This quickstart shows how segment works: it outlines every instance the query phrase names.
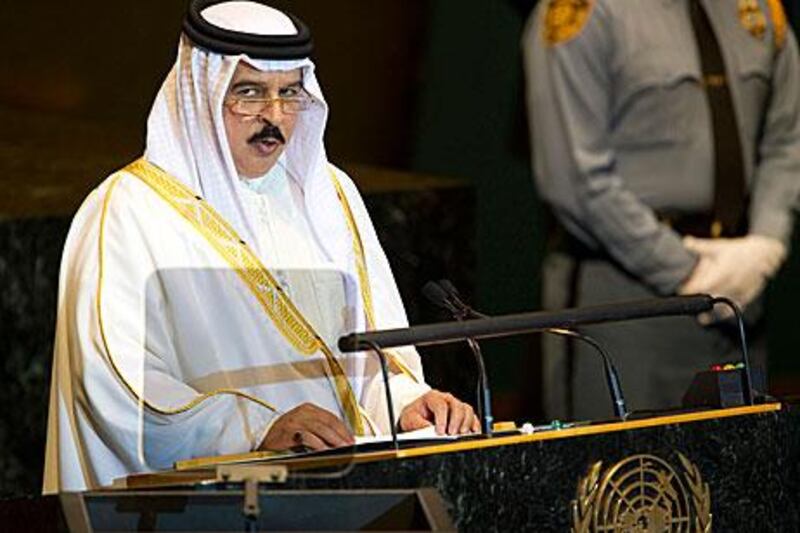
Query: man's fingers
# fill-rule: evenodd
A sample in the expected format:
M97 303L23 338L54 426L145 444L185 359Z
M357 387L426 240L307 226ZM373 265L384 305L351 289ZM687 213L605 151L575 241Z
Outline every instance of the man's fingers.
M420 412L413 410L415 411L410 411L401 419L401 429L404 431L412 431L424 428L430 426L431 422L424 417Z
M687 236L683 238L682 243L687 250L700 254L699 246L695 237Z
M697 322L702 326L707 326L712 324L715 320L713 312L705 312L697 315Z
M464 404L465 406L466 416L465 416L460 428L460 433L463 434L469 433L475 431L474 428L478 421L473 409L470 405Z
M707 285L706 279L708 276L708 260L702 256L698 261L688 278L679 288L678 293L684 295L701 293Z
M410 431L430 426L433 421L437 435L456 435L480 431L480 422L476 416L473 409L469 404L462 402L451 395L433 390L422 396L404 410L400 420L400 428L404 431Z
M719 243L710 239L704 239L687 236L683 238L683 245L689 250L699 254L712 254L719 250Z
M290 436L284 431L275 431L274 427L273 427L259 445L258 450L264 450L275 451L288 449L291 445Z
M317 406L310 404L304 404L302 407L304 411L304 418L307 422L306 426L324 440L334 446L343 446L355 444L354 438L345 424L337 417L330 412Z
M263 449L280 450L286 450L301 444L315 450L323 450L332 447L348 446L354 444L354 439L349 430L341 420L331 413L315 405L307 403L299 406L282 415L277 419L259 447Z
M354 445L355 441L354 437L346 425L338 418L334 417L334 420L320 420L318 424L330 431L332 439L335 439L341 446ZM326 436L326 440L331 441Z
M726 272L720 270L719 265L712 260L701 258L690 277L679 290L679 294L708 294L715 296L720 294L726 283L727 279Z
M702 326L708 326L729 320L733 317L733 313L729 308L722 306L717 306L713 311L699 314L696 321Z
M702 291L705 287L702 281L700 273L697 271L698 265L687 281L679 288L679 293L685 295L696 294Z
M352 445L353 441L351 437L343 436L333 428L317 420L318 421L310 421L307 425L307 431L321 440L329 447L340 447Z
M312 432L300 430L296 433L299 433L299 437L295 443L295 445L301 445L314 451L321 451L329 449L330 446Z
M427 408L433 413L435 429L437 434L442 435L446 433L448 418L448 404L443 395L435 394L427 397Z
M456 435L460 433L462 425L467 417L466 404L459 401L454 398L449 398L447 399L449 406L449 420L447 428L447 433L450 435Z

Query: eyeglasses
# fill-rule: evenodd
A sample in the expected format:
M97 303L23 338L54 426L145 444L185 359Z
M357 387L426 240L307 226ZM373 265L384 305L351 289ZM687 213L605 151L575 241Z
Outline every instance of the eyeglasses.
M268 98L247 98L231 97L226 100L226 104L233 113L248 117L254 117L262 114L266 111L274 104L278 104L283 113L293 115L310 109L316 102L310 95L302 95L300 96Z

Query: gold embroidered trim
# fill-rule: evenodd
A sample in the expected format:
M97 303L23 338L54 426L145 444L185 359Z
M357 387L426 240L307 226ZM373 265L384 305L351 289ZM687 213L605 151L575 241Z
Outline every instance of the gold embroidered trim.
M374 312L374 308L365 252L362 239L348 200L344 191L333 168L328 168L339 200L343 210L353 243L352 244L355 254L356 267L359 280L360 290L366 317L368 329L375 329L376 325ZM402 361L401 357L391 351L383 350L384 354L388 355L387 360L394 370L405 374L418 383L418 379Z
M375 329L375 319L371 288L368 275L365 253L362 240L350 206L343 189L333 169L329 169L330 173L338 198L343 210L348 228L351 235L352 245L355 252L355 257L357 273L359 280L360 289L367 322L368 329Z
M125 169L141 179L186 219L236 271L239 276L252 291L276 327L291 345L299 352L305 355L311 355L318 351L322 342L300 313L289 300L278 283L231 226L207 203L180 182L145 160L140 158Z
M788 20L783 5L780 0L767 0L773 24L773 28L775 40L775 44L778 50L783 49L788 36Z
M551 46L567 42L581 33L589 19L594 5L594 0L549 0L545 16L543 37L546 43Z
M102 299L104 276L105 225L109 203L114 189L119 182L122 176L117 174L112 180L108 187L103 203L100 225L99 246L98 287L95 301L100 332L103 344L113 371L128 391L140 404L157 413L164 415L177 415L190 410L209 399L219 395L231 395L251 401L274 412L278 412L276 408L270 404L258 398L238 390L228 389L220 389L199 395L189 402L176 408L168 408L160 407L146 400L143 395L140 395L125 377L117 365L108 341L102 310Z
M183 184L159 168L142 158L130 164L125 170L142 180L192 225L234 270L251 291L276 328L297 351L305 355L311 355L319 351L324 355L333 378L336 390L348 421L356 434L362 435L364 431L357 401L344 371L331 349L327 346L284 292L268 270L229 224L206 202Z

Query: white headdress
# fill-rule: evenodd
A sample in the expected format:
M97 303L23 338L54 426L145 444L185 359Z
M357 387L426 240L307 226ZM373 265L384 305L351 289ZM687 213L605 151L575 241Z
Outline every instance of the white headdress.
M317 102L300 115L294 132L281 159L289 175L302 185L309 217L319 241L329 258L338 268L355 276L352 243L332 181L323 141L328 109L309 57L311 43L307 28L296 18L255 1L196 0L185 23L176 63L159 92L149 118L145 157L196 191L228 221L262 258L266 255L258 247L254 218L241 194L242 185L234 164L223 121L223 101L237 64L242 60L262 71L283 71L302 68L304 88Z

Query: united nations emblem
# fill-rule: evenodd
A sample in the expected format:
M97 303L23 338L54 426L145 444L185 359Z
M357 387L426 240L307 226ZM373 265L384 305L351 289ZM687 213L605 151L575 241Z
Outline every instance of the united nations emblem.
M606 532L642 533L671 531L676 532L710 532L712 524L709 484L703 482L699 470L684 456L679 454L681 465L681 475L669 464L660 458L649 455L636 455L621 461L603 472L601 461L590 467L585 477L580 480L575 498L572 503L573 533Z
M584 27L589 18L593 5L593 0L550 0L545 17L544 32L545 42L551 45L562 43L578 35Z
M762 40L766 34L767 28L767 18L760 5L758 0L740 0L738 8L740 22L747 31L757 39Z

